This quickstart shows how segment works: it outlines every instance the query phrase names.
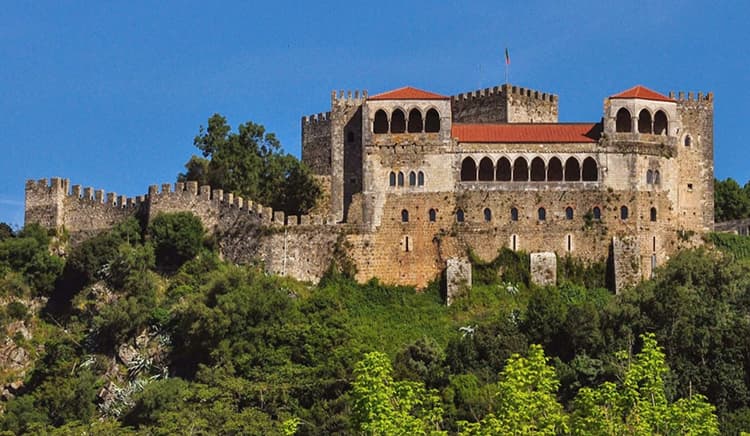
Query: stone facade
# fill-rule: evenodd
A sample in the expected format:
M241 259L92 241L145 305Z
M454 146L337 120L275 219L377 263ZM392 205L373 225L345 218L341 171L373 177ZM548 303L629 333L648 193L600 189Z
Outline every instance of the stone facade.
M26 221L67 230L75 242L133 215L148 220L160 212L192 211L217 238L223 256L238 263L262 262L268 271L315 282L323 275L340 243L357 267L357 279L363 281L376 277L386 283L424 287L444 272L449 258L465 258L469 249L485 261L494 258L501 248L575 256L586 261L612 260L618 289L632 285L668 259L684 242L678 235L690 234L698 244L702 233L713 230L713 94L662 95L639 86L605 99L602 121L587 123L558 123L558 97L551 94L505 85L449 97L409 88L368 97L367 92L333 92L330 111L302 119L302 159L324 183L327 204L317 207L315 216L289 217L246 199L191 183L150 187L147 195L131 199L69 184L68 180L28 181L26 188Z
M542 253L530 253L530 275L532 283L534 283L540 286L554 286L557 282L557 257L555 253L551 252L546 252Z

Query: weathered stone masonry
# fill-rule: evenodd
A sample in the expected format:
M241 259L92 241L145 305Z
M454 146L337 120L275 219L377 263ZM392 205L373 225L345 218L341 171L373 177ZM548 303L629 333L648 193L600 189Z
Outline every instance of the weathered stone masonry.
M700 234L713 229L713 94L660 94L639 86L605 99L602 121L589 123L558 123L558 96L508 85L447 97L409 87L369 97L365 91L331 93L331 111L302 118L302 159L323 183L329 205L317 216L290 217L243 198L189 182L150 187L147 194L133 199L70 185L67 179L26 182L26 221L66 230L74 243L134 215L149 220L161 212L189 211L195 213L218 240L222 255L238 263L262 262L268 271L316 282L330 264L336 245L342 243L357 268L360 281L376 277L387 283L424 286L444 271L450 259L464 259L469 249L487 261L496 256L500 248L574 256L590 262L613 258L617 289L622 289L647 276L682 246L700 242ZM540 281L552 281L550 255L537 256Z

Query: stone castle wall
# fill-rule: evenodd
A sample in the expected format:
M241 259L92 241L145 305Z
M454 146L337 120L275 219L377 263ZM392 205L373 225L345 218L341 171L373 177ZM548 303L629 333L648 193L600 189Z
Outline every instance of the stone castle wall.
M302 159L314 174L321 175L330 175L331 171L331 150L330 146L331 132L330 112L315 114L314 115L303 117L301 121L302 142L301 149Z
M26 185L26 223L37 223L48 228L63 229L70 237L70 242L74 245L131 217L144 218L148 223L160 213L191 212L199 218L209 233L218 237L220 253L230 261L243 264L262 263L268 272L316 282L320 279L330 263L339 234L343 229L333 225L323 216L287 216L283 213L223 191L191 182L149 186L148 195L132 198L74 185L71 191L69 179L53 178L49 180L28 181Z
M558 121L558 96L516 86L503 85L490 88L464 93L451 97L453 123L554 123Z
M289 216L243 198L191 182L150 187L147 195L131 199L69 184L68 180L28 181L26 188L26 222L37 222L49 228L65 228L76 242L134 215L148 221L160 213L186 211L194 213L217 239L222 256L236 263L262 263L267 271L314 282L321 278L338 250L343 249L354 262L360 282L376 277L386 283L424 287L443 272L449 259L465 259L470 250L483 260L492 260L501 248L568 255L590 262L612 260L618 289L634 284L683 246L698 243L700 234L713 229L713 95L680 96L674 101L608 99L605 103L603 123L596 126L596 133L604 132L599 140L576 143L463 143L452 137L452 122L555 123L558 116L558 96L516 87L503 86L437 100L367 100L365 92L333 92L330 112L302 119L302 158L323 183L327 204L316 208L315 216ZM525 158L529 166L538 156L546 166L555 159L595 160L597 169L595 181L539 182L461 181L462 161L470 156L474 161ZM382 108L389 116L395 110L439 111L440 129L436 132L373 134L373 114ZM634 112L663 110L670 119L666 134L617 132L614 126L617 108L625 107ZM511 209L517 210L517 219L512 218Z
M714 202L713 117L713 94L691 93L685 94L680 92L677 99L677 105L678 113L683 122L683 129L680 133L677 149L677 160L679 164L679 185L675 187L679 197L679 204L682 211L681 222L684 229L701 232L712 230L714 219ZM686 145L686 140L689 136L689 145Z

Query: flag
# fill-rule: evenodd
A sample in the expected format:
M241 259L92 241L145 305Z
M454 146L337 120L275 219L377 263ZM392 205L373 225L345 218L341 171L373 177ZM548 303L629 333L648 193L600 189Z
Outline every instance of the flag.
M506 65L510 65L510 60L508 48L506 48L505 51L505 61Z

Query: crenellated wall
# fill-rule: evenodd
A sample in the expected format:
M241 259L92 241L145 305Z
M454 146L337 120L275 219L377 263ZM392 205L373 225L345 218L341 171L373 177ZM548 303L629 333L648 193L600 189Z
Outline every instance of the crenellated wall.
M330 112L327 112L314 115L302 117L301 124L301 150L302 160L311 170L313 174L320 175L330 175L331 165L331 151L330 147L331 127Z
M649 98L614 96L605 100L602 122L596 124L596 134L576 142L557 136L532 141L522 138L512 143L505 137L464 142L452 136L454 123L557 123L558 96L525 88L505 85L444 98L367 99L366 91L333 91L330 112L302 118L302 158L322 184L325 195L312 216L291 216L221 190L191 182L150 186L147 195L131 198L69 184L65 179L26 182L26 222L66 230L74 243L134 215L147 223L160 213L187 211L196 215L217 241L222 256L236 263L261 263L266 271L313 282L320 280L336 253L346 252L357 267L357 280L364 281L376 277L386 283L422 287L439 277L449 259L464 259L470 249L483 260L493 259L501 248L568 255L590 262L609 260L618 291L644 278L682 247L700 243L700 236L713 228L713 94L691 93ZM389 122L393 113L432 113L438 128L390 129L374 129L375 114L382 110ZM668 124L659 129L638 129L638 114L631 118L632 131L617 126L617 112L624 107L634 114L663 112ZM514 165L512 181L498 174L506 161ZM476 163L476 175L464 177L464 162L469 175Z
M74 245L131 217L139 217L149 222L160 213L191 212L199 218L209 233L217 237L221 254L235 263L263 263L267 271L314 282L320 279L328 266L340 231L345 229L333 226L327 217L305 215L299 216L285 215L283 211L275 211L271 208L209 186L200 186L195 182L155 185L150 186L147 195L131 198L75 185L71 189L69 179L53 178L36 181L30 180L26 182L26 223L37 223L48 228L64 229L70 235L70 242Z
M558 121L558 96L526 88L508 85L504 85L455 95L451 99L453 122L460 123L549 123Z

